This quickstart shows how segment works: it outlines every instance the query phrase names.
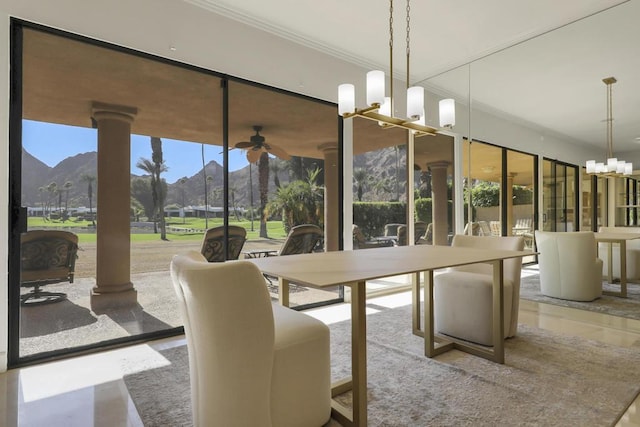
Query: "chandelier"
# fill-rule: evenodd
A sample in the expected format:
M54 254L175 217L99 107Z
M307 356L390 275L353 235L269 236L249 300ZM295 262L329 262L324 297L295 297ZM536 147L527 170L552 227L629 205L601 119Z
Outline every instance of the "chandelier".
M593 160L586 161L586 172L589 174L596 174L606 176L610 176L631 175L633 170L633 166L631 162L626 162L613 157L613 143L612 130L613 126L612 107L612 85L617 82L616 77L609 77L602 80L607 86L607 117L606 121L607 125L607 159L606 163Z
M368 107L361 109L355 108L355 89L353 84L341 84L338 88L338 113L345 118L360 117L376 121L384 128L398 127L410 130L416 136L435 135L438 129L425 125L424 88L420 86L409 87L410 79L409 67L410 63L410 0L406 0L406 66L407 104L406 112L407 118L399 118L394 115L393 70L393 0L389 0L389 26L390 90L388 97L385 92L385 75L383 71L376 70L368 72L366 78L366 97ZM440 127L451 129L455 124L455 104L453 99L444 99L439 102L440 112Z

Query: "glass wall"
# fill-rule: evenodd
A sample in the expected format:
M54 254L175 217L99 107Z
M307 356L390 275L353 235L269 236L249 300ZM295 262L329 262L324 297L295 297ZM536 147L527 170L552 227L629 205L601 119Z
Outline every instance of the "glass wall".
M577 182L577 166L567 164L553 160L543 159L543 229L546 231L566 231L570 232L580 229L579 219L576 215L578 205L577 200L578 189Z
M465 234L502 236L507 235L523 236L526 250L534 247L534 231L536 227L536 160L534 155L520 152L475 141L471 143L465 140L463 152L463 174L465 182L465 200L471 213L472 221L466 223ZM534 258L524 258L524 262L532 262Z
M353 167L353 249L360 250L375 247L406 245L407 203L407 131L395 128L382 128L374 121L356 117L353 121L353 144L354 148ZM367 291L370 295L410 285L409 276L396 276L367 282Z
M589 231L598 231L599 227L603 226L607 224L607 204L608 178L595 176L586 174L586 170L583 166L582 195L582 200L583 206L581 224L581 229Z
M501 186L503 165L502 156L502 148L476 141L470 142L465 139L463 147L463 174L465 182L465 202L470 210L471 221L466 223L464 234L477 235L502 235L502 219L501 204L502 184Z
M287 234L300 224L311 224L319 229L319 240L310 250L338 249L340 231L337 215L339 209L339 148L334 105L240 81L232 80L204 71L78 38L24 27L22 90L22 140L12 142L12 151L21 152L20 194L11 195L25 211L20 258L19 290L11 301L10 341L10 364L121 342L180 333L181 321L168 268L174 254L192 250L212 257L205 240L209 230L226 230L227 238L213 256L228 257L232 251L230 236L233 226L247 234L238 258L283 254ZM293 285L290 304L300 307L341 299L341 289L319 292ZM264 280L276 299L277 288L270 277Z
M229 81L229 224L242 226L248 231L241 258L281 255L289 234L298 233L308 225L316 226L322 236L310 251L323 251L338 236L335 216L328 219L331 223L325 224L325 208L339 213L339 206L325 206L325 191L336 196L338 188L327 183L336 182L338 147L335 106L314 102L304 98L270 90L247 82ZM318 290L294 285L290 289L290 305L294 307L313 305L340 298L340 289ZM267 285L273 297L277 298L278 284L277 278L267 277ZM334 180L326 180L331 174Z

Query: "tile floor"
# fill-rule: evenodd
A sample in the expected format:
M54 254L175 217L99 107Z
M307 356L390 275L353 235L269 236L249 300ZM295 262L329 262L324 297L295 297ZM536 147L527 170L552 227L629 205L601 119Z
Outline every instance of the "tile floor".
M156 350L185 344L183 336L96 354L13 370L0 375L0 424L8 427L23 426L71 427L76 426L143 426L122 378L139 367L166 363ZM556 306L535 303L523 300L520 307L520 322L561 333L575 335L620 346L640 349L640 321L627 319ZM349 318L348 306L343 304L307 311L312 315L328 323L344 320ZM410 303L410 292L369 299L372 312L376 306L394 307ZM640 426L640 397L629 408L617 426Z

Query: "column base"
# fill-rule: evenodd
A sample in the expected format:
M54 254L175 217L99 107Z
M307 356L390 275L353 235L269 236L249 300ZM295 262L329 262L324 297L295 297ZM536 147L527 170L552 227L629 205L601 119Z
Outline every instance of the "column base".
M100 292L95 289L91 290L90 299L91 310L95 313L103 313L123 308L133 307L137 305L137 290L133 289L132 285L126 290L115 292Z

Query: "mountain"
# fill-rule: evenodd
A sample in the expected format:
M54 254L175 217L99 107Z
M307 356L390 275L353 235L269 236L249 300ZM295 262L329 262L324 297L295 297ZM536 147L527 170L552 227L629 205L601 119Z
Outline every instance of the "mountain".
M84 175L97 176L97 155L95 151L80 154L64 159L54 167L50 167L23 149L22 156L22 206L39 206L47 201L54 204L60 203L63 208L66 202L69 207L88 206L87 183L83 179ZM402 167L405 157L405 151L390 148L354 156L354 169L362 169L366 171L367 179L363 200L389 200L395 198L397 190L403 193L406 180L403 170L399 174L399 186L396 190L396 161ZM250 181L249 173L251 170L251 188L253 188L253 206L260 206L258 164L252 164L229 173L230 184L229 201L239 207L249 207L251 203ZM203 171L201 170L195 174L167 184L166 205L205 205L205 183ZM275 182L276 174L281 186L288 184L292 178L291 168L296 167L299 175L301 170L322 167L322 162L310 159L295 158L288 162L275 158L270 158L269 195L275 194L277 188ZM208 203L212 206L223 206L223 167L215 161L210 161L205 167L207 179ZM56 196L47 189L54 182L58 189L64 189ZM131 174L132 179L149 179L148 176ZM94 192L100 190L94 182ZM64 188L65 183L70 183L69 188Z

